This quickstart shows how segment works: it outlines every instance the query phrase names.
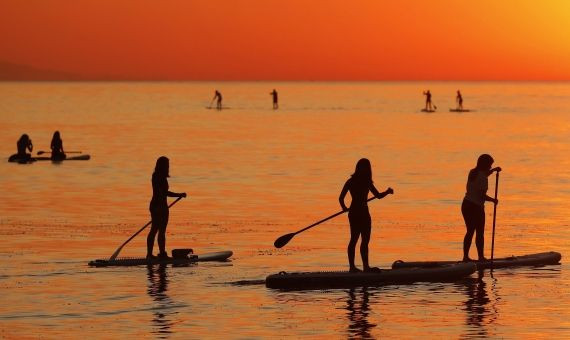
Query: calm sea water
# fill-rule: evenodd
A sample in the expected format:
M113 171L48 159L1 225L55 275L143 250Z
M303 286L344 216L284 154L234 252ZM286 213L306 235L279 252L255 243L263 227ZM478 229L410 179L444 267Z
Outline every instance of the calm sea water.
M5 159L15 151L15 142L23 132L31 135L36 151L48 150L53 130L60 130L66 149L91 154L91 161L20 165L0 161L0 338L116 338L120 337L177 338L268 338L273 337L442 338L570 338L570 267L566 258L570 251L570 83L443 82L363 83L267 83L263 82L179 83L98 83L0 83L0 150ZM343 215L295 237L284 249L275 250L272 243L277 238L339 211L338 194L361 156L371 159L374 180L380 191L391 185L396 194L370 204L373 221L371 263L386 268L395 260L460 259L464 227L460 211L467 173L480 153L491 153L501 168L495 251L497 257L552 251L563 253L562 265L537 268L504 269L456 283L406 285L364 289L287 292L269 290L261 283L266 275L280 271L339 270L347 268L348 219ZM231 262L199 264L182 268L88 268L87 261L110 256L117 247L149 220L150 179L156 159L163 154L171 158L170 190L187 192L189 196L171 209L167 248L194 248L197 253L230 249L235 252ZM123 249L122 256L144 256L145 232ZM439 112L431 114L419 113L423 105L422 91L429 88ZM456 89L461 89L470 113L451 113ZM227 110L207 110L215 88L221 90ZM487 206L487 257L490 253L492 205ZM271 110L270 90L279 90L280 110ZM490 178L490 195L495 186Z

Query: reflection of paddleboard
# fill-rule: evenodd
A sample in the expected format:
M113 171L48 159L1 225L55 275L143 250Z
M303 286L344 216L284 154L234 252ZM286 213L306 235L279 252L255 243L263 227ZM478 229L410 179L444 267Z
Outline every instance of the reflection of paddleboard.
M206 107L206 109L221 110L231 109L229 108L231 107L223 107L220 109L216 108L218 107L212 106L210 107Z
M430 112L428 113L436 112L436 110L434 110L422 109L421 112Z
M472 112L471 110L467 109L454 109L450 108L449 111L452 112Z

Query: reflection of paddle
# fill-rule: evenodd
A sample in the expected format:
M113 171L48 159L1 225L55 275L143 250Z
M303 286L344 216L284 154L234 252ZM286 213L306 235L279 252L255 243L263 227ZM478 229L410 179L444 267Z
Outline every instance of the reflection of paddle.
M38 150L37 155L41 155L47 153L53 153L50 151L39 151ZM65 151L66 155L68 153L82 153L82 151Z
M110 258L109 261L113 261L118 255L124 246L129 242L141 232L149 225L152 223L152 220L146 224L139 230L133 235L116 250ZM184 197L178 197L174 202L169 205L168 204L168 208L172 207L175 204Z
M208 107L208 109L211 109L212 107L213 102L215 98L215 96L211 101Z
M495 231L496 217L497 204L495 202L494 206L493 219L493 226L492 241L491 260L491 271L493 268L494 248ZM499 172L501 171L497 171L496 174L495 195L495 200L497 200L498 192L499 176Z
M277 248L281 248L287 244L295 235L300 233L333 218L344 213L348 211L348 210L344 211L341 211L319 221L296 232L287 234L280 237L274 242L274 246ZM368 202L376 198L377 197L372 197L366 200Z

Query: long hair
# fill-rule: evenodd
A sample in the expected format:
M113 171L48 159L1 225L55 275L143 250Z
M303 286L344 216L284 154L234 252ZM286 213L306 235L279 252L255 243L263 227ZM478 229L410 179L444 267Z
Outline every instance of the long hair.
M56 141L61 141L60 133L59 131L55 131L52 138L51 144L52 148L53 146Z
M486 170L494 163L494 159L488 154L481 154L478 159L476 167L470 170L468 178L469 181L473 181L477 177L478 171L481 171Z
M154 175L162 177L169 177L169 160L166 156L162 156L157 159L155 168L154 173Z
M357 163L355 168L355 172L352 175L352 179L359 183L365 184L369 185L372 184L372 175L371 164L369 160L365 158L361 158Z
M26 147L29 143L30 138L29 137L27 134L22 134L22 135L18 141L20 143L22 143L26 145Z

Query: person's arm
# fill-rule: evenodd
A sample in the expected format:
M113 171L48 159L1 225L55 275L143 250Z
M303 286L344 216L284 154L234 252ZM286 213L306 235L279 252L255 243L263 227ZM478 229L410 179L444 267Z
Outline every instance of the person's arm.
M185 193L177 193L169 191L167 191L167 196L170 197L185 197L183 198L187 197L187 194Z
M27 147L30 152L32 152L33 148L32 140L30 139L28 144Z
M502 171L501 167L496 167L491 169L490 169L487 175L488 176L489 176L494 172L496 171L497 173L501 171Z
M489 201L495 203L493 204L498 204L498 199L496 199L487 195L485 195L485 201Z
M348 209L345 204L344 199L348 191L348 182L349 184L348 180L343 187L339 196L339 202L343 211L347 211Z
M387 190L381 193L375 188L374 184L371 184L370 189L370 190L376 198L381 199L388 195L389 194L393 194L393 189L389 187Z

